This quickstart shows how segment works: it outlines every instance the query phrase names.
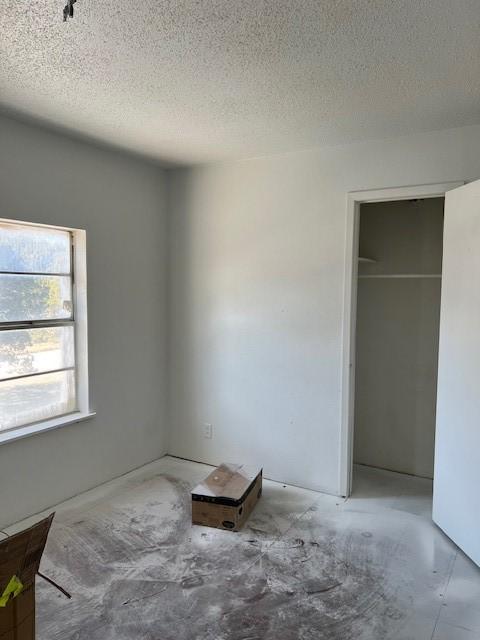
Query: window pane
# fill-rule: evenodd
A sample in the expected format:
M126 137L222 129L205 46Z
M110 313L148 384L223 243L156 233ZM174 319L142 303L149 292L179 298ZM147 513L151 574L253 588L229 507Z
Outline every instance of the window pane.
M71 370L0 382L0 430L7 429L50 418L74 411L76 407L75 394L75 376L74 371Z
M56 327L27 329L7 331L0 331L0 380L29 374L55 370L74 366L74 330L72 325L67 327Z
M70 252L71 248L70 233L59 230L6 223L0 223L0 271L46 273L70 273L71 265Z
M0 274L0 322L10 322L28 320L67 319L72 318L72 297L70 276L47 276L13 275Z

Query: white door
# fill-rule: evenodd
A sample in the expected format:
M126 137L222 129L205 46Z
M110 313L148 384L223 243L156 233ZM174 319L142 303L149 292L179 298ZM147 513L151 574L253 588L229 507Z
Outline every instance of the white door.
M480 565L480 180L446 192L441 310L435 454L433 516L436 523L476 564Z

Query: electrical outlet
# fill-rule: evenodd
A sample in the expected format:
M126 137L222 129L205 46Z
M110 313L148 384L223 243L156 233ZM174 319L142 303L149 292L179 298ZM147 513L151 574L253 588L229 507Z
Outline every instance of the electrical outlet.
M213 428L212 424L206 423L204 423L203 428L203 434L204 438L208 439L212 439L213 435Z

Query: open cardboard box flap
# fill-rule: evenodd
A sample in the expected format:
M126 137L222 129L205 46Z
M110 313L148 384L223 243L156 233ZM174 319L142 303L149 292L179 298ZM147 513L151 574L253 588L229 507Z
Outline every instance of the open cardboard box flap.
M252 483L262 471L258 468L244 465L227 463L223 463L209 474L207 478L196 486L192 491L192 496L207 498L212 498L205 501L221 503L223 499L236 503L240 502L248 490Z
M38 571L41 560L54 514L51 515L28 529L0 541L0 640L35 640L35 577Z

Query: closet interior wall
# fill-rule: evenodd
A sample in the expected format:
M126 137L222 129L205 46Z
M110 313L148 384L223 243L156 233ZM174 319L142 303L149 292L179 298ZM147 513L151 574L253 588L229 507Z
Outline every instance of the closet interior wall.
M404 473L433 478L433 469L441 278L444 198L362 204L360 212L359 265L357 310L354 462Z

